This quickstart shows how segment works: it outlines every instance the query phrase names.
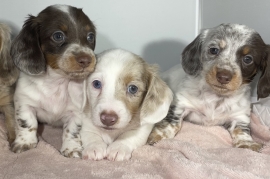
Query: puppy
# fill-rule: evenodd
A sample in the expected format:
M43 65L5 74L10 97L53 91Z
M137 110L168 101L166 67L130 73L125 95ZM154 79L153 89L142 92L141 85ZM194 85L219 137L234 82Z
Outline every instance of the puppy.
M18 69L17 69L12 60L10 54L11 39L10 36L11 31L9 27L6 25L2 23L0 23L0 112L4 114L5 118L5 121L8 133L8 139L11 144L15 139L14 110L13 97L15 89L15 83L18 77L19 73Z
M36 135L37 133L38 121L54 125L63 125L64 130L63 133L61 152L65 157L80 157L81 143L79 133L81 126L81 120L79 116L80 105L79 104L82 93L83 81L94 69L96 62L95 56L93 51L95 47L95 27L88 17L84 14L82 10L71 6L61 5L54 5L46 8L39 13L37 17L30 15L19 34L13 42L11 52L14 62L21 71L17 85L14 98L15 105L16 133L16 138L11 147L12 152L19 153L30 149L36 147L38 140Z
M222 24L214 28L203 30L201 34L191 43L185 48L182 54L182 66L187 75L179 86L180 88L176 94L176 100L175 105L172 105L166 118L156 125L148 139L148 144L153 144L164 138L172 138L180 130L183 119L197 124L210 126L215 125L221 125L228 129L233 140L233 146L240 148L247 148L255 151L259 151L263 145L254 142L250 135L250 130L249 126L250 120L250 83L260 69L262 74L258 83L258 98L268 97L270 90L270 70L269 61L270 59L269 48L263 41L258 33L252 29L244 25L234 24Z
M97 160L105 159L118 161L128 160L131 156L133 150L145 144L154 124L166 116L172 99L172 92L164 82L160 78L157 73L157 67L149 65L141 58L136 55L124 50L118 49L114 49L102 53L97 56L98 61L95 72L88 78L86 94L87 98L84 110L86 117L84 118L81 133L83 148L82 156L84 159Z

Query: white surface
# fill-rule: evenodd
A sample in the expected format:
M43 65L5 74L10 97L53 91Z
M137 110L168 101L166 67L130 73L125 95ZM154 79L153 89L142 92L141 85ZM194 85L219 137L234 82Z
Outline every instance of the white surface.
M181 53L184 47L194 39L197 33L197 24L198 19L197 6L198 0L172 0L168 1L162 0L119 0L115 1L109 0L101 0L97 1L91 0L78 0L80 1L68 0L63 1L57 0L49 0L43 1L29 0L25 1L11 0L1 0L0 13L0 21L5 21L12 25L19 31L28 14L36 15L47 6L55 4L66 4L82 8L85 13L89 16L96 26L98 34L97 39L97 44L95 52L97 53L110 48L123 48L133 52L145 58L150 63L156 63L160 65L162 72L179 63Z

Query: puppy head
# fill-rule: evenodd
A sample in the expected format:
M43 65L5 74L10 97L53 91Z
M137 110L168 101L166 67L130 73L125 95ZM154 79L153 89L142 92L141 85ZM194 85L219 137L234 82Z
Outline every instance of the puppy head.
M234 24L222 24L218 26L210 29L203 30L201 34L190 44L184 49L182 56L182 65L186 73L193 76L202 75L211 88L218 94L223 95L229 95L235 92L243 85L251 82L254 77L261 67L261 65L265 58L267 47L258 33L252 29L244 25Z
M16 80L18 76L18 71L13 62L10 55L10 50L11 42L10 35L11 31L9 27L6 25L2 23L0 23L0 73L0 84L3 85L12 85Z
M88 17L84 14L82 10L71 6L61 5L55 5L48 7L39 13L37 17L30 15L19 34L14 41L12 45L11 54L15 64L22 71L30 75L36 75L45 73L48 66L64 76L71 78L83 78L89 75L94 69L96 61L93 51L95 47L96 37L95 27Z
M133 120L137 120L136 122L143 124L144 123L155 123L163 119L166 115L172 100L172 92L167 86L159 77L157 73L157 67L149 65L142 59L136 55L120 49L115 49L113 50L106 51L98 55L98 62L95 70L88 79L88 101L90 104L92 122L95 126L110 130L124 128Z

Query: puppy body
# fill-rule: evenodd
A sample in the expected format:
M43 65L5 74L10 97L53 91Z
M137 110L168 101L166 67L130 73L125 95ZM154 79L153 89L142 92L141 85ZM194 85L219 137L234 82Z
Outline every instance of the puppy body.
M214 28L205 30L190 44L185 49L182 54L182 66L187 75L179 85L179 89L176 93L176 99L169 112L166 118L155 126L147 142L153 144L164 138L172 138L180 130L182 120L186 120L197 124L206 125L221 125L228 129L233 139L233 146L241 148L248 148L258 152L263 145L254 142L250 135L249 122L250 124L250 88L249 84L260 69L263 73L258 84L258 97L265 97L269 95L269 82L267 82L270 77L268 70L267 72L269 62L268 47L263 41L258 33L244 25L232 24L223 24Z
M133 150L145 144L154 124L162 119L166 114L172 99L172 92L163 81L159 78L155 67L147 64L139 57L129 52L119 49L106 51L98 55L98 61L96 69L87 80L87 99L85 108L86 117L84 118L81 133L82 141L84 149L82 155L84 159L99 160L106 158L109 160L126 160L130 158Z
M8 139L11 144L15 138L15 131L14 122L15 124L14 115L14 111L13 98L15 87L15 83L18 77L19 73L19 72L15 65L14 65L10 55L10 48L11 44L10 33L11 33L10 28L6 25L2 23L0 23L0 112L4 114L5 118L5 121L8 133Z
M27 20L22 30L13 43L11 54L12 54L14 62L21 71L17 85L14 98L15 105L16 133L16 139L12 145L11 150L17 153L36 147L38 141L36 134L38 125L38 121L58 126L62 124L64 128L63 135L63 143L61 148L61 152L64 156L71 157L80 157L81 149L81 143L79 133L81 126L80 112L82 95L83 81L94 69L96 62L95 56L93 52L95 45L95 27L86 15L81 10L74 7L62 5L54 5L46 8L36 17L32 16Z

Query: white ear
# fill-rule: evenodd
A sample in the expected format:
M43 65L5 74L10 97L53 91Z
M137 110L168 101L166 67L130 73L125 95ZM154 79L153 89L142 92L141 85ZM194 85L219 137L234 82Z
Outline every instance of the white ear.
M156 67L152 66L148 66L149 77L148 82L149 83L147 93L142 104L141 108L140 119L141 125L148 123L153 124L158 122L165 118L168 112L169 108L170 105L173 99L173 94L171 90L161 78L157 75L157 71Z
M87 80L86 79L84 80L74 81L72 80L69 82L68 89L69 94L71 101L76 107L82 111L83 111L84 108L86 104L87 98L87 94L86 88L87 84Z
M165 118L169 110L170 105L172 101L172 97L166 97L168 98L164 100L162 104L158 106L156 110L152 113L146 116L141 118L141 125L148 123L149 123L153 124L158 122Z

